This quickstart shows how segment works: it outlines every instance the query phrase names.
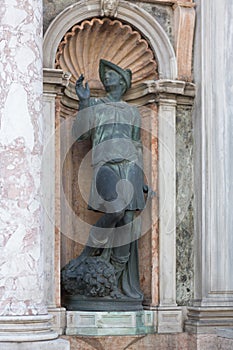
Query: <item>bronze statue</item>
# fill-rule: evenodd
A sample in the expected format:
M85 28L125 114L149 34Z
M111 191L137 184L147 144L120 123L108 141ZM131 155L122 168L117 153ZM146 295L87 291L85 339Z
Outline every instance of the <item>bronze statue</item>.
M103 213L101 217L91 229L87 243L81 255L67 264L62 271L62 280L64 292L77 297L77 310L82 299L83 303L81 309L85 310L85 301L96 300L95 304L99 301L114 300L115 306L109 307L107 303L100 307L96 306L96 310L117 310L121 308L125 310L130 308L128 301L137 301L131 309L141 308L142 295L139 283L137 240L140 234L140 227L139 222L135 221L136 213L144 209L145 204L144 193L149 189L144 184L144 177L142 167L142 145L140 135L140 127L141 123L139 111L136 107L130 105L122 100L123 94L130 88L132 75L129 69L125 70L109 61L102 59L99 65L99 71L100 79L104 86L107 94L102 98L91 98L88 83L83 85L84 76L80 76L76 83L76 92L79 98L79 111L73 125L73 135L79 141L90 138L92 142L92 159L93 175L88 208ZM117 301L126 301L121 307L117 308ZM76 308L72 305L71 310Z

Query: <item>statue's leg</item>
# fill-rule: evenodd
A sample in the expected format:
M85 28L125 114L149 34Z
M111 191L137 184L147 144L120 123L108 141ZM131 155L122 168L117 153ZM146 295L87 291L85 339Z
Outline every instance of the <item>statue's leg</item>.
M123 211L119 212L113 213L107 213L102 216L92 227L90 231L89 238L87 244L88 246L95 247L103 248L106 247L111 248L113 243L113 238L114 229L117 223L121 220L124 215Z
M126 210L124 214L120 221L115 225L121 229L116 230L114 240L114 250L113 248L114 255L119 256L125 256L129 254L129 249L131 241L131 237L132 223L135 215L134 211L130 211Z
M111 262L115 269L116 278L119 279L128 261L130 254L130 241L132 225L130 225L132 222L134 218L134 212L132 211L126 211L124 215L117 225L119 227L122 229L115 231L116 237L114 237L114 244L111 255ZM128 242L125 245L124 242ZM121 244L122 241L122 246Z

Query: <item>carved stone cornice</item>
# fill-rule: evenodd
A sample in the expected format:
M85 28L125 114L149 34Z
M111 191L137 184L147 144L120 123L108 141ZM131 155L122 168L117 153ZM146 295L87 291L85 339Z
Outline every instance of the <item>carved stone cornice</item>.
M166 100L171 102L174 101L176 102L176 105L188 105L192 106L194 102L195 94L195 84L176 80L177 81L167 80L161 80L154 82L156 83L155 90L156 94L156 98L155 101L159 103Z
M131 88L124 96L124 100L135 105L140 106L155 102L156 103L162 100L166 99L175 100L177 104L192 105L194 100L195 94L195 84L183 81L175 80L162 79L160 80L149 80L139 84ZM64 91L64 95L62 99L62 104L69 108L76 109L78 108L78 98L73 88L73 84L69 84ZM92 96L99 97L103 95L103 90L96 91L92 92Z
M137 86L137 93L142 99L143 95L148 98L149 96L150 101L146 102L159 102L162 100L175 100L179 104L185 104L192 105L195 95L195 84L177 80L173 80L161 79L162 80L150 81L145 81L142 86ZM131 91L132 88L126 96L129 102L133 95L136 97L135 91Z
M189 8L193 8L197 5L195 3L191 2L175 1L173 7L174 10L177 6Z
M58 69L54 69L44 68L43 71L43 89L44 93L52 93L56 94L61 93L63 92L66 86L68 86L71 75L70 73L64 72L62 70Z

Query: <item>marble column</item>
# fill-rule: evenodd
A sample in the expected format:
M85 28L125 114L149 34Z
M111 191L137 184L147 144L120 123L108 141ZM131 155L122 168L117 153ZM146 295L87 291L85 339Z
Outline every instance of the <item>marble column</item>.
M43 134L42 87L42 1L28 1L23 3L17 0L4 0L1 4L1 19L0 42L1 58L0 67L1 75L0 86L1 94L0 109L1 127L0 131L1 183L1 197L0 274L0 349L8 349L69 349L69 344L65 341L56 339L58 334L51 330L50 317L44 303L44 275L43 252L44 243L43 220L43 209L41 203L41 164L44 141Z
M159 296L158 319L158 333L165 333L182 332L182 312L181 308L177 306L176 301L176 145L176 95L184 89L185 82L159 81L158 91L162 91L158 94L159 116Z
M233 28L232 24L233 4L231 0L208 0L204 1L196 0L198 21L196 31L194 75L197 83L197 95L194 118L195 154L195 186L194 190L195 196L195 292L193 306L188 309L188 320L186 324L186 330L192 332L214 333L218 328L233 327L233 280L232 276L233 256L233 218L232 214L233 200L233 164L232 160L233 108L232 98L233 80L232 60L233 50Z

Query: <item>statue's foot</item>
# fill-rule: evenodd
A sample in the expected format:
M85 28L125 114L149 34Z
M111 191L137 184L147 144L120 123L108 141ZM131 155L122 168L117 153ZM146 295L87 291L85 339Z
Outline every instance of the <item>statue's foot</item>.
M114 289L110 294L111 297L117 299L121 299L125 297L123 293L121 293L118 289Z

